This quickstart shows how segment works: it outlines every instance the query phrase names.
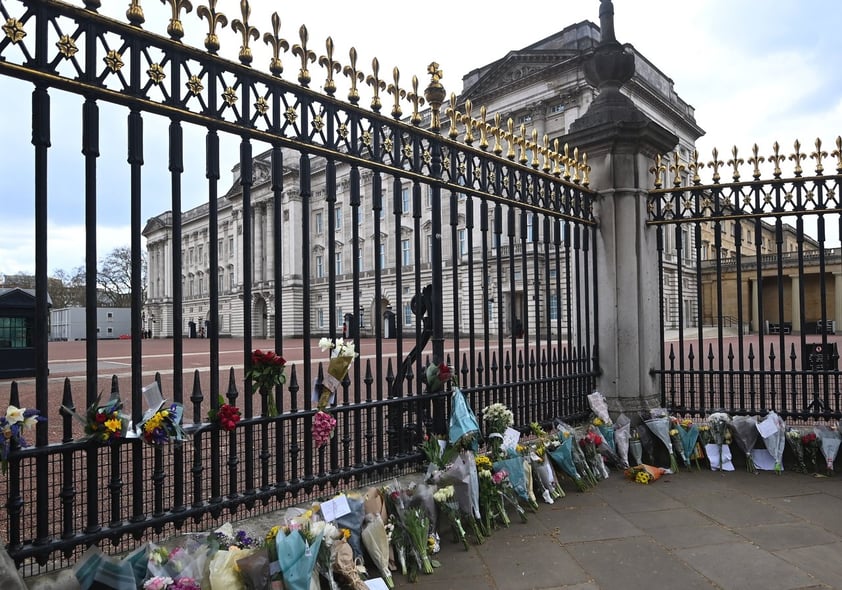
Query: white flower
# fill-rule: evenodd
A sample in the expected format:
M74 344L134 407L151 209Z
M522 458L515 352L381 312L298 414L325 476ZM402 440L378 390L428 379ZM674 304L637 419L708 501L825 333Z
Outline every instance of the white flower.
M730 423L731 417L727 413L723 412L714 412L709 417L709 421L712 422L717 421L721 421Z
M20 422L24 420L24 413L27 408L18 408L10 404L7 409L6 415L6 419L9 425L13 425Z
M322 352L332 349L334 345L330 338L325 337L320 339L318 345Z

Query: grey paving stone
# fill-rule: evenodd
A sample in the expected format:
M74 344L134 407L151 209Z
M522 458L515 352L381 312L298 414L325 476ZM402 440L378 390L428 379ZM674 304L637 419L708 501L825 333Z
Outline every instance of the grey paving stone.
M630 481L626 481L619 485L608 486L604 484L595 491L617 510L624 514L638 512L650 512L682 507L682 505L678 500L662 491L663 486L660 480L654 484L644 485L634 483Z
M557 520L552 534L563 544L608 539L615 539L642 535L643 531L635 526L612 508L596 507L574 510L564 513L564 517ZM551 526L549 520L546 525Z
M690 507L726 526L732 528L754 525L760 523L776 523L793 522L797 519L790 513L775 509L773 505L774 500L764 501L749 497L734 491L720 491L702 495L686 496L685 503Z
M680 528L691 527L695 528L717 524L715 521L694 509L682 507L654 511L627 513L623 512L624 517L633 524L644 530L667 527ZM624 507L622 505L617 508L622 511Z
M833 588L842 587L842 543L831 544L782 550L775 552L777 556L797 566L808 573L822 583L826 584Z
M679 560L675 559L671 553L648 538L628 538L571 545L566 546L571 555L593 576L596 583L600 588L630 590L675 587L684 590L704 589L709 590L716 587L701 575Z
M707 526L675 526L647 529L646 533L653 539L668 549L678 549L734 542L742 542L744 539L734 532L719 524Z
M748 542L702 546L674 551L674 554L707 578L711 580L724 590L788 590L816 584L816 580L808 576L806 572L787 561Z
M478 549L497 588L513 590L543 589L582 583L590 581L591 576L550 536L528 537L517 541L507 541Z
M808 521L815 525L831 532L842 532L842 512L839 498L828 494L821 493L773 499L769 500L771 504L781 512L785 511L790 514Z
M830 544L842 541L840 537L829 533L823 529L811 524L800 522L794 523L772 524L768 525L764 524L753 527L742 527L737 532L763 549L772 552L780 550Z

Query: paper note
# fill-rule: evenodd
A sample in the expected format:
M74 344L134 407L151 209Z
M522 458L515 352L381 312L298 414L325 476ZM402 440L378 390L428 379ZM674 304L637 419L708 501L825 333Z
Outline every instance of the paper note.
M338 518L343 516L351 512L346 496L343 494L320 504L322 514L325 521L330 522L334 521Z
M720 462L720 446L716 444L707 444L705 447L705 451L709 460L710 464L712 470L719 470ZM734 467L732 461L732 457L730 447L724 444L721 447L722 471L734 471Z
M388 590L388 586L382 578L376 578L363 581L369 590Z
M503 434L503 438L502 449L514 449L518 443L521 434L518 430L508 427Z
M778 432L778 425L776 424L774 419L767 418L760 422L758 422L756 426L758 431L763 438L766 438L773 435Z
M765 470L772 471L775 467L775 463L774 459L767 449L752 449L751 454L753 460L756 468L760 470ZM783 469L783 465L781 465L781 469Z

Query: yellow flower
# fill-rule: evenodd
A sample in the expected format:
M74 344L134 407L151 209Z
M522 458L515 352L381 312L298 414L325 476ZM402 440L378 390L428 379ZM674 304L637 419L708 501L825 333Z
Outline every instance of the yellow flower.
M476 457L476 466L478 470L489 470L492 468L492 464L491 459L483 455Z
M316 502L312 504L312 512L314 513L318 513L321 509L320 503Z
M566 431L563 431L563 437L566 439L570 437L571 436L570 432Z
M266 536L266 541L269 542L275 539L281 528L279 525L277 525L272 527L269 531Z
M122 425L122 421L117 418L113 418L105 421L105 426L112 432L116 432L120 430Z
M313 511L312 510L308 510L303 513L302 518L306 520L310 520L311 519L313 515Z
M671 429L669 432L670 435L673 436L677 436L678 434L678 433L677 429Z
M351 531L347 528L343 528L342 530L341 528L343 539L347 541L350 537L351 535Z
M593 419L593 425L598 426L602 426L604 423L602 419L598 417L597 417Z
M647 472L643 471L637 473L636 478L636 482L642 484L648 484L650 481L650 476Z

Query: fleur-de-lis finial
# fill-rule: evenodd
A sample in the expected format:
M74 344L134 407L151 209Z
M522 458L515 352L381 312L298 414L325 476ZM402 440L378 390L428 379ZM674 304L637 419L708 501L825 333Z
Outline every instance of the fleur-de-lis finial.
M666 171L666 166L662 162L662 157L660 154L656 154L655 159L655 165L648 170L654 174L654 188L659 189L663 186L663 182Z
M502 152L503 148L500 142L501 130L501 124L502 116L500 113L496 113L494 117L495 124L491 130L493 136L495 140L493 151L498 157Z
M707 166L713 169L714 173L713 174L712 179L714 183L718 183L721 178L719 171L720 167L724 166L724 162L718 159L718 152L717 148L713 148L712 152L713 160L708 162Z
M413 75L412 80L412 91L407 94L407 99L413 104L413 112L410 118L410 123L416 126L420 124L422 120L422 118L419 112L419 107L423 105L424 101L423 97L418 94L418 87L419 81L417 76Z
M379 60L375 57L372 61L372 74L366 77L366 83L373 88L373 95L371 101L371 109L376 112L380 111L382 104L380 97L380 92L386 89L386 83L379 78Z
M489 145L487 136L488 134L489 125L487 122L487 108L483 105L480 109L480 119L478 123L478 127L480 131L480 142L479 147L484 151L488 149Z
M143 10L140 4L140 0L131 0L129 8L127 9L126 16L131 25L139 27L145 22L145 18Z
M516 153L514 148L516 140L514 132L514 122L511 117L507 119L507 130L504 137L507 141L507 145L508 147L506 155L508 159L513 161L516 157Z
M277 12L274 12L271 16L271 20L273 32L264 34L263 39L264 43L271 47L273 55L271 59L269 68L271 73L276 76L280 76L283 71L283 65L280 56L281 49L285 52L289 50L289 43L280 36L281 20Z
M739 167L741 165L745 162L743 159L738 157L738 150L737 146L732 146L732 159L729 159L727 164L733 167L733 172L732 177L735 182L739 181L740 176Z
M332 96L336 90L336 85L333 76L334 73L341 73L341 66L339 62L333 60L334 43L331 37L327 37L326 42L326 55L319 57L319 65L325 67L327 72L327 77L324 85L324 89L327 94Z
M838 174L842 174L842 137L838 136L837 137L835 142L836 148L831 154L831 156L836 157L837 161L836 169Z
M692 161L688 164L688 168L693 174L692 179L693 185L698 185L702 182L698 171L704 167L704 163L700 162L698 158L699 155L697 150L693 151Z
M176 41L180 41L184 35L184 31L182 23L180 19L180 13L182 9L188 14L192 9L192 3L188 0L161 0L161 2L165 4L169 3L171 7L171 11L172 15L168 24L167 31L171 38Z
M795 152L789 156L789 160L795 161L796 165L795 166L794 173L796 177L800 177L803 171L801 166L801 162L806 158L806 154L801 153L800 149L801 145L799 140L795 140L794 145Z
M566 142L563 147L563 153L562 162L564 166L563 178L566 180L570 180L571 176L570 170L572 162L569 153L569 146Z
M249 19L251 11L248 0L240 0L240 4L242 20L234 19L231 25L233 30L240 33L242 37L242 43L238 56L241 63L248 66L253 60L252 51L250 47L250 38L256 41L260 38L259 30L249 24Z
M538 133L537 129L532 129L532 138L530 146L532 153L532 160L530 165L533 169L537 169L539 166L539 162L538 155L539 151L538 140Z
M673 164L670 164L669 169L673 176L673 185L676 187L680 187L683 179L682 174L686 167L681 161L678 151L673 151Z
M588 187L589 185L589 175L592 167L588 163L588 157L586 152L582 152L582 163L580 166L582 173L582 182L583 186Z
M431 77L431 80L424 92L425 98L431 109L431 122L430 127L432 131L437 133L440 129L440 108L446 96L446 92L440 81L443 76L442 70L439 68L439 64L435 62L431 62L426 70Z
M399 78L400 76L398 67L393 67L393 83L388 85L387 92L393 96L393 104L391 114L395 119L399 119L402 115L402 110L400 104L400 100L406 96L406 91L399 88Z
M549 136L546 134L544 134L543 139L543 144L541 148L541 152L543 159L542 172L549 173L551 169L551 164L549 144Z
M516 140L520 148L520 152L519 163L523 165L527 165L528 159L526 154L527 148L528 150L527 141L526 128L525 124L521 124L519 129L520 133L520 137Z
M474 141L473 128L475 124L471 114L472 106L470 99L467 99L464 104L465 114L461 117L462 122L465 127L465 131L464 142L468 145L472 145L473 141Z
M209 28L204 43L205 47L210 53L215 54L220 48L220 42L216 31L217 27L224 28L228 23L227 17L223 14L216 11L217 0L209 0L209 6L203 5L198 5L197 12L198 16L207 20Z
M316 55L313 51L308 49L307 45L309 40L309 35L305 25L301 25L299 31L300 43L292 46L292 54L300 58L301 64L298 75L298 81L302 86L307 87L311 79L308 67L308 62L316 62Z
M579 184L580 180L579 172L580 170L579 155L579 151L578 147L574 147L571 165L573 172L572 182Z
M458 135L457 122L460 118L458 110L456 108L457 98L455 93L451 93L450 98L450 105L446 111L446 114L450 117L450 122L448 136L452 139L456 139Z
M821 147L822 143L820 137L815 140L816 151L812 152L810 157L816 161L816 175L822 175L824 170L822 162L822 159L828 156L827 152L822 150Z
M768 161L774 164L774 168L773 173L774 178L780 178L782 171L780 167L780 163L786 160L786 156L780 153L780 145L776 140L773 144L773 154L768 157Z
M561 164L561 160L562 156L559 151L559 140L554 138L551 157L553 164L552 174L557 177L560 177L562 173Z
M752 175L755 180L759 180L761 173L759 165L765 161L763 156L759 156L759 148L756 142L752 148L752 156L748 160L749 164L753 165L753 171Z
M357 87L357 83L364 81L364 75L361 71L357 70L356 64L357 60L357 53L355 48L351 46L349 53L350 65L344 67L343 74L350 79L351 84L348 95L348 99L350 103L355 105L359 103L360 97Z

